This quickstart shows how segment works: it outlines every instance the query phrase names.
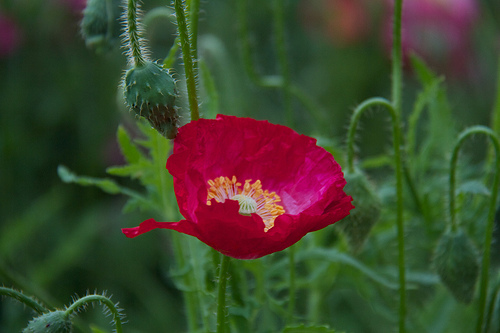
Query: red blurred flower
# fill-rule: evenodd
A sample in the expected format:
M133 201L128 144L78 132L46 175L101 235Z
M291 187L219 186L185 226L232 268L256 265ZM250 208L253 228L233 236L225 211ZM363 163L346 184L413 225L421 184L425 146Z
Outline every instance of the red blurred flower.
M353 44L362 40L367 37L370 29L370 19L367 7L364 0L302 0L298 10L304 25L312 34L317 34L324 35L331 42L339 46L345 46Z
M405 60L411 52L415 52L435 68L448 74L459 75L467 73L467 65L471 62L471 55L472 28L478 17L478 4L476 0L405 0L403 4L402 31L402 44ZM388 19L392 14L392 7L393 1L387 1L387 16L385 30L385 44L389 50L392 42L392 19Z
M253 259L282 250L294 244L309 232L321 229L347 216L352 208L352 198L343 192L345 181L341 169L330 153L316 145L315 139L299 134L286 127L252 119L218 115L216 120L200 119L181 127L174 143L174 150L167 162L167 168L174 178L174 188L180 211L185 218L179 222L158 222L153 219L146 220L137 227L122 230L127 237L134 237L157 228L170 229L196 237L223 254L240 259Z

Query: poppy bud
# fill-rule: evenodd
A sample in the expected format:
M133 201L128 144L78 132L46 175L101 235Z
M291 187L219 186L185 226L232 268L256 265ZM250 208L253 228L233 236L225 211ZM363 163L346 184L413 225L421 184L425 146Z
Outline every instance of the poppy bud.
M23 333L69 333L72 329L72 325L71 321L65 311L58 310L52 312L46 313L36 318L29 322L28 326L23 330Z
M362 171L357 170L353 172L347 171L344 175L346 181L346 185L343 190L353 198L353 203L355 207L348 216L343 219L339 224L342 230L347 237L351 248L354 252L358 252L362 247L371 229L380 217L381 209L381 202L375 191L373 186Z
M475 286L479 273L479 265L478 254L476 249L469 238L461 229L457 231L448 231L441 237L436 248L433 262L434 266L444 285L448 288L455 298L455 299L464 303L470 303L474 297Z
M86 7L83 12L83 18L81 22L81 31L86 43L87 47L95 49L99 54L112 48L116 40L118 40L120 33L120 26L119 19L121 10L120 9L120 0L88 0Z
M151 126L168 139L172 139L176 137L178 126L178 118L177 111L174 105L177 93L175 81L168 71L152 61L146 61L143 65L135 66L126 72L124 80L124 91L126 103L137 115L145 118L150 122Z

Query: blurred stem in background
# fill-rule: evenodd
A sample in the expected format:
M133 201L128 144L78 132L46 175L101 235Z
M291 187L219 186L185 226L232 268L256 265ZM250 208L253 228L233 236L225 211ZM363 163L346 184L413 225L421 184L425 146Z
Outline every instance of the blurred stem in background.
M250 80L257 86L268 89L282 89L284 94L285 102L285 122L289 127L293 127L294 121L292 103L292 96L296 98L301 103L314 119L316 123L326 129L329 128L325 111L299 87L292 82L286 53L284 27L284 5L283 0L277 0L274 9L274 24L276 36L276 50L279 64L281 71L281 75L260 75L255 68L252 58L252 47L250 42L247 15L247 0L237 0L238 32L242 50L242 58L245 69Z
M399 274L399 333L405 333L406 308L405 247L404 236L403 203L403 165L401 157L401 121L400 119L402 111L402 82L403 78L402 71L402 47L401 34L402 10L403 0L395 0L394 5L393 22L392 59L392 106L394 110L393 129L393 140L395 157L396 179L397 213L398 260Z

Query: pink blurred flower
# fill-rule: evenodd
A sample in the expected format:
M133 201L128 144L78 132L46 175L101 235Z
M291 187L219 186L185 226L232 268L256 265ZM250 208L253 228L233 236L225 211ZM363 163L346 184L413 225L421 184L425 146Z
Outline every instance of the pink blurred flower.
M478 16L478 5L476 0L405 0L403 4L402 33L402 44L405 61L412 52L420 56L436 70L453 75L465 74L472 55L470 51L471 47L471 33ZM386 46L389 50L392 43L392 7L393 1L387 1L387 15L384 36Z
M0 58L6 58L14 54L19 47L21 42L21 31L16 22L11 18L1 13L0 14Z
M302 0L298 8L300 16L304 26L311 33L325 36L331 42L339 46L346 46L360 41L368 35L369 31L370 20L364 0Z
M58 0L58 2L62 5L66 7L72 12L76 14L80 14L84 10L86 6L87 0Z

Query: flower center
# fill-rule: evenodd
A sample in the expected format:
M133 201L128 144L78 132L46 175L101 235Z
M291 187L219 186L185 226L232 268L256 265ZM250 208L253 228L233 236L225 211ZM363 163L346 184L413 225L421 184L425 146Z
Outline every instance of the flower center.
M243 215L249 215L253 213L257 214L263 219L265 226L264 231L266 232L274 226L274 221L277 217L285 212L283 206L276 204L282 200L275 192L270 192L262 189L262 185L260 179L252 183L252 180L245 180L244 184L237 182L237 178L234 176L231 178L222 176L207 182L209 186L207 193L207 205L211 205L211 199L214 199L218 202L223 203L227 199L238 201L240 208L239 213Z

